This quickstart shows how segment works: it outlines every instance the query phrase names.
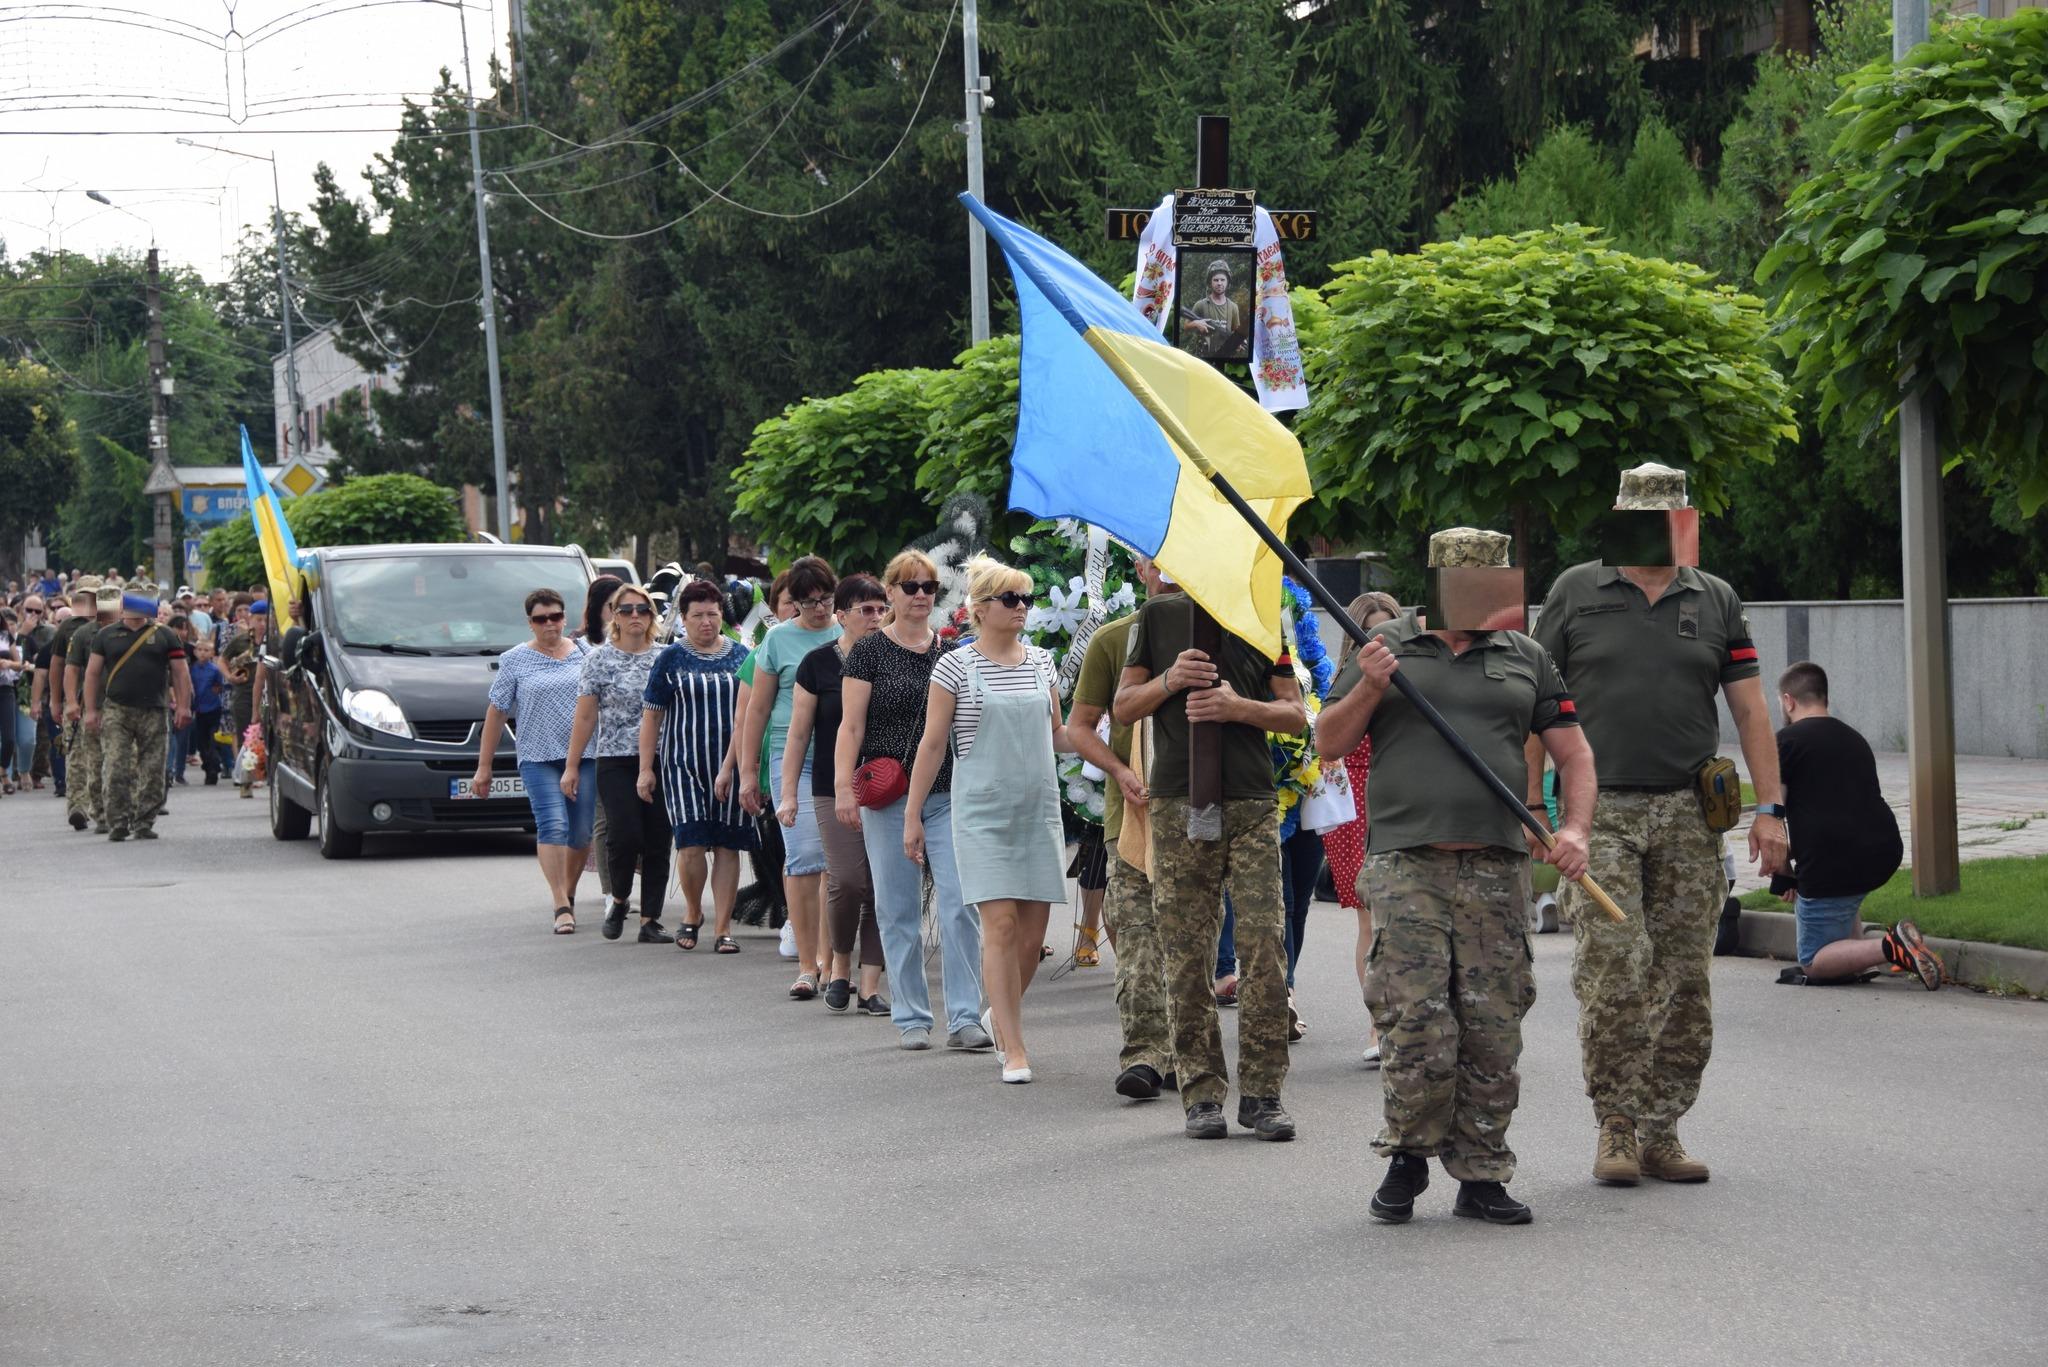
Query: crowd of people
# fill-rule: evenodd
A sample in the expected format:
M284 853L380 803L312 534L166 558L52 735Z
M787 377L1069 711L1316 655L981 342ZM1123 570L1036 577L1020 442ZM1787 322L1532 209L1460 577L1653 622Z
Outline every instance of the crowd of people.
M1533 859L1562 876L1597 1182L1705 1182L1710 1170L1678 1137L1712 1051L1708 964L1725 889L1721 838L1742 807L1726 801L1717 704L1725 699L1755 793L1748 854L1796 907L1801 982L1842 982L1888 968L1938 988L1943 968L1910 921L1864 939L1860 902L1899 866L1900 843L1862 738L1829 716L1826 672L1800 662L1778 681L1785 728L1774 735L1747 618L1732 586L1673 555L1653 565L1581 564L1559 574L1528 632L1470 614L1450 588L1509 573L1516 621L1526 598L1504 534L1454 527L1429 539L1430 606L1405 609L1380 592L1349 605L1365 643L1326 659L1291 584L1285 646L1275 655L1225 632L1212 650L1191 647L1198 609L1156 562L1137 557L1143 604L1094 628L1070 677L1025 631L1036 595L1031 574L982 553L947 571L916 547L844 577L819 556L798 557L768 589L773 622L750 647L734 637L727 595L705 578L680 585L663 645L660 602L641 586L600 577L578 605L543 587L523 600L532 638L497 659L472 789L489 795L508 724L534 824L552 934L574 935L582 874L596 863L605 939L619 939L637 911L637 942L697 950L708 913L714 955L740 954L732 926L742 858L778 848L791 999L890 1020L905 1051L946 1049L993 1052L1003 1084L1033 1081L1028 995L1046 957L1048 917L1077 881L1076 964L1095 963L1096 926L1113 951L1120 1050L1112 1089L1135 1103L1178 1092L1188 1138L1226 1138L1230 1081L1218 1009L1237 1008L1237 1124L1264 1140L1292 1140L1298 1125L1282 1102L1290 1045L1307 1032L1291 990L1322 871L1359 919L1354 961L1370 1021L1363 1061L1381 1069L1384 1121L1373 1147L1389 1164L1369 1209L1388 1223L1411 1219L1434 1160L1460 1185L1452 1213L1496 1224L1528 1223L1531 1210L1510 1194L1523 1020L1536 994L1527 916ZM157 598L151 585L84 576L10 600L0 618L0 714L12 720L24 671L34 734L9 738L3 768L66 794L73 827L153 840L166 782L248 773L227 748L248 724L265 606L246 595ZM1069 858L1058 756L1076 754L1103 777L1102 815ZM1652 464L1624 473L1616 515L1663 515L1687 507L1683 473ZM940 628L948 578L965 592L964 622ZM1216 772L1196 774L1194 728L1204 727ZM929 998L926 945L935 933L942 1002ZM671 875L683 899L675 929L665 926Z
M261 768L244 750L260 684L258 667L267 611L263 590L196 592L184 585L172 592L136 574L51 573L25 587L12 582L0 604L0 797L43 790L63 800L70 826L118 841L158 839L155 821L166 813L172 787L232 783L249 798Z

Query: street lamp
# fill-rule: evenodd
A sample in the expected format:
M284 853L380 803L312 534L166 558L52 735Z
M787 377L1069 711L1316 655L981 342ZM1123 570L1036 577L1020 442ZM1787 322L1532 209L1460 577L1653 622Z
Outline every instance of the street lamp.
M116 203L103 193L97 190L88 190L86 193L88 198L109 208L133 218L149 230L151 247L155 248L156 242L153 225L136 213Z
M285 224L281 207L281 192L274 155L258 155L180 137L175 140L182 145L268 162L271 166L273 181L273 219L281 325L285 352L288 396L291 404L291 421L287 426L285 458L287 462L293 453L292 448L301 441L302 405L299 387L288 284L285 248Z

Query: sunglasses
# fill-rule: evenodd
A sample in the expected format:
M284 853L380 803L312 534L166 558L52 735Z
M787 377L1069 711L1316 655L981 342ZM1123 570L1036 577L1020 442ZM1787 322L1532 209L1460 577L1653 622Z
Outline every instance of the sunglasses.
M535 625L558 624L564 621L567 613L559 610L551 613L532 614L529 620Z
M639 616L652 616L653 610L650 605L640 602L632 602L619 605L613 609L614 615Z
M864 616L882 616L888 611L886 604L864 603L855 606L852 610L856 611Z
M928 596L936 597L942 587L940 581L934 579L930 580L901 580L894 585L908 595L922 594Z
M1030 594L1014 591L1007 591L1000 593L986 596L977 601L986 603L997 602L1008 608L1014 609L1026 607L1032 604L1035 599Z

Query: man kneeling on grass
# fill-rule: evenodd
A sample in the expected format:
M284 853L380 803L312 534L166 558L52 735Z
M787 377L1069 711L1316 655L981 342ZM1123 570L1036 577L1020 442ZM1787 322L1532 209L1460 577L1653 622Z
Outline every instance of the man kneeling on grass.
M1779 680L1781 710L1788 724L1777 733L1780 772L1786 795L1793 874L1775 876L1771 889L1796 907L1798 961L1809 982L1846 981L1887 964L1893 972L1916 973L1929 992L1941 986L1944 968L1912 921L1901 920L1880 939L1866 939L1861 934L1860 907L1866 896L1884 884L1899 869L1904 853L1896 819L1881 793L1872 749L1856 730L1830 715L1827 675L1820 665L1803 661L1788 668Z

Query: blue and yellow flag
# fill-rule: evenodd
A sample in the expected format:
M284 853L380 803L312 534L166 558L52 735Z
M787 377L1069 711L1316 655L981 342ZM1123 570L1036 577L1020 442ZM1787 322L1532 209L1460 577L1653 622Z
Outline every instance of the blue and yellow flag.
M299 597L298 550L277 498L255 457L246 428L241 427L241 452L250 511L263 559L271 602L282 617L288 605Z
M1128 300L1050 242L963 194L964 204L1001 246L1012 269L1022 313L1022 363L1010 506L1040 517L1074 517L1098 525L1151 558L1226 629L1276 658L1282 650L1279 560L1208 480L1212 470L1225 476L1274 532L1284 537L1286 521L1313 493L1301 448L1294 435L1210 364L1170 346Z

